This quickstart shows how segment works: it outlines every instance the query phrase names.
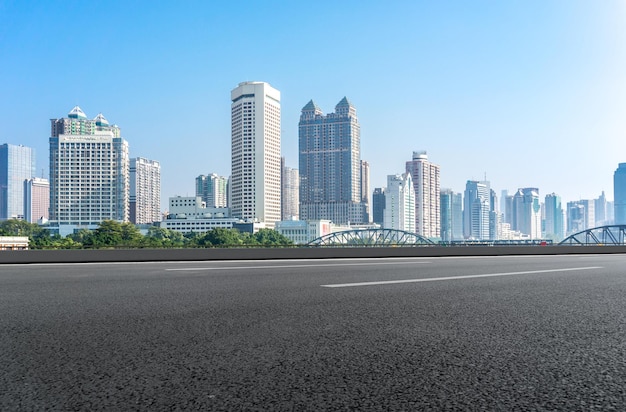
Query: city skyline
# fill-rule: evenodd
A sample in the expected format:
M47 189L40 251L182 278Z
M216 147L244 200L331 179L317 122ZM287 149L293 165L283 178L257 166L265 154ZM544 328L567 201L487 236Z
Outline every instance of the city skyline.
M362 158L370 162L371 188L385 186L386 175L400 172L408 154L415 150L427 150L430 159L441 166L441 186L461 193L467 180L489 180L496 191L538 186L542 193L557 193L564 202L595 198L603 191L613 200L613 171L625 160L626 102L626 29L623 24L626 8L623 2L554 1L494 4L490 2L419 3L371 4L334 3L327 23L337 30L319 31L317 18L298 3L280 7L213 5L191 2L185 5L109 3L106 14L90 13L88 5L52 1L41 4L7 3L0 5L0 12L9 17L0 32L0 58L11 63L0 67L0 94L9 97L0 102L0 117L5 125L0 142L33 147L38 154L37 174L50 178L46 162L48 131L45 121L77 104L90 114L101 110L124 126L132 157L143 156L161 161L163 176L163 205L169 196L194 194L193 177L208 172L230 175L228 92L244 79L268 82L282 92L282 153L288 167L298 167L297 123L301 106L314 97L321 107L333 107L337 96L348 95L360 111ZM273 20L262 39L250 40L244 33L222 36L235 18ZM49 64L69 46L78 54L71 64ZM312 31L318 33L319 48L301 46ZM116 31L99 30L112 12L116 17ZM310 63L322 58L338 62L331 67ZM348 53L340 40L350 35L351 47ZM90 20L74 18L88 13Z

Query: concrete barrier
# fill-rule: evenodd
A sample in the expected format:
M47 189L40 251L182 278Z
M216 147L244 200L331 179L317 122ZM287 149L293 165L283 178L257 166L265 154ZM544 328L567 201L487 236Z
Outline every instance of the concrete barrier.
M554 245L552 246L447 246L397 247L366 247L344 248L331 247L299 248L244 248L178 249L135 249L97 250L44 250L0 251L0 264L57 263L123 262L179 261L244 260L290 259L360 258L413 257L479 256L533 255L596 254L626 254L626 246L576 246Z

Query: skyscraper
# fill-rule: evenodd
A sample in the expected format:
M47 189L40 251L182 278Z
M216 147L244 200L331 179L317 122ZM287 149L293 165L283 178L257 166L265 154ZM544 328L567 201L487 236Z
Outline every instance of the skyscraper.
M626 163L620 163L614 174L614 221L616 225L626 225Z
M455 240L463 240L463 215L462 211L463 205L462 198L462 194L453 192L451 189L441 189L440 194L441 204L440 208L441 220L441 240L449 242Z
M355 107L345 97L336 105L335 112L324 116L321 110L312 100L302 108L299 125L300 214L301 220L330 220L337 224L365 223L365 206L362 202L360 144L360 130Z
M121 129L115 125L110 125L101 113L91 121L77 105L69 114L67 118L51 119L50 156L50 220L58 223L79 226L96 226L104 220L129 221L129 160L128 143L121 136Z
M415 193L415 230L417 234L429 238L435 238L440 236L440 166L428 161L427 152L413 152L412 160L406 163L406 171L411 174Z
M384 213L384 219L383 228L400 230L415 233L415 194L410 172L400 175L388 175L385 196L386 203Z
M490 188L488 182L471 181L467 181L464 197L463 224L463 234L466 239L485 240L489 239L490 235L490 218L491 204L490 200L491 196Z
M228 207L228 195L227 191L228 183L228 178L224 176L220 176L216 173L212 173L207 175L199 175L196 179L196 188L195 195L202 198L208 208L223 208Z
M35 177L24 181L24 218L27 222L34 223L38 223L39 220L45 221L49 219L50 191L49 180Z
M281 115L280 92L264 82L241 82L231 93L231 173L231 182L232 216L248 221L264 222L269 227L274 228L274 222L281 220Z
M298 170L284 165L284 157L281 161L282 165L282 213L281 220L290 220L299 218L299 174Z
M33 149L25 146L8 144L4 144L0 146L0 220L13 219L23 219L25 214L24 207L24 181L33 178L35 174L35 155Z
M372 207L373 223L380 224L378 225L383 225L384 221L384 213L386 200L385 197L385 188L375 188L373 193L372 200Z
M513 222L512 229L518 231L532 239L539 239L541 236L541 219L539 199L539 188L520 188L513 197Z
M584 200L573 201L567 203L568 233L568 235L584 230L596 227L595 220L595 201L586 199Z
M553 193L545 196L545 238L552 239L558 241L562 240L565 234L564 219L564 212L562 208L561 197Z
M607 225L609 222L607 210L608 204L604 191L603 190L601 194L598 198L594 200L595 206L594 204L595 216L595 225L598 226Z
M130 160L130 221L135 224L147 224L161 221L161 173L160 162L139 157Z
M370 169L369 162L361 160L361 202L364 206L364 223L368 223L371 221L370 194Z

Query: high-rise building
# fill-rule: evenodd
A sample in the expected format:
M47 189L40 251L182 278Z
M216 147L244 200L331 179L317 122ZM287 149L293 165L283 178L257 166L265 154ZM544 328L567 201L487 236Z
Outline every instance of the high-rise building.
M298 169L287 167L284 163L284 158L282 158L282 178L281 176L282 184L282 215L281 220L285 221L288 220L297 220L299 217L299 176Z
M413 152L412 161L406 162L406 172L411 174L415 193L415 230L417 234L429 238L435 238L440 236L440 226L441 222L440 211L440 166L428 161L427 152Z
M232 216L247 221L263 222L272 229L275 222L281 220L281 115L280 92L265 82L241 82L231 93L231 174L231 202Z
M364 222L367 223L371 222L370 195L370 169L369 162L361 160L361 202L364 206Z
M578 201L567 202L567 233L568 235L588 229L594 228L596 226L595 221L595 200L578 200Z
M25 215L24 206L24 181L33 178L35 174L35 158L34 149L20 145L4 144L0 146L0 220L13 219L23 219Z
M385 188L375 188L372 197L372 207L373 223L380 224L378 225L383 225L384 221L384 213L386 200L385 197Z
M463 235L466 239L481 240L487 240L490 236L490 230L491 192L488 182L482 182L467 180L464 196L463 223Z
M544 234L545 238L561 241L565 235L564 216L564 212L562 208L560 196L559 196L554 193L546 195L544 204L545 216Z
M601 195L596 199L594 200L595 220L595 226L601 226L609 224L608 209L608 203L604 191L602 191Z
M31 223L45 222L49 219L50 191L49 180L35 177L24 181L24 219Z
M324 116L321 110L312 100L303 107L300 118L299 127L300 212L300 219L305 220L330 220L336 224L366 223L365 205L362 200L361 179L360 138L360 129L355 108L345 97L335 106L335 112Z
M69 114L67 118L51 119L50 156L50 220L60 225L91 226L95 227L104 220L114 220L127 222L129 218L129 158L128 143L121 136L121 131L118 126L109 124L101 113L91 121L77 105Z
M497 196L494 190L490 188L490 197L489 230L489 240L498 240L499 236L502 217L498 210L498 201Z
M161 175L160 162L139 157L130 160L130 222L137 224L147 224L161 221L161 213L160 209L161 199Z
M207 175L199 175L196 179L196 190L195 195L201 198L205 203L207 208L223 208L228 207L228 195L227 191L228 187L228 178L224 176L220 176L214 172Z
M512 229L518 231L532 239L537 239L541 238L541 218L539 196L539 188L520 188L513 196L513 220Z
M626 163L620 163L614 174L614 223L617 225L626 225Z
M399 175L388 175L385 196L386 203L385 207L383 228L387 229L394 229L415 233L415 194L410 172Z
M441 189L440 194L441 204L440 208L441 220L441 232L440 236L442 241L448 242L463 239L463 215L462 211L463 205L461 193L456 193L450 189Z

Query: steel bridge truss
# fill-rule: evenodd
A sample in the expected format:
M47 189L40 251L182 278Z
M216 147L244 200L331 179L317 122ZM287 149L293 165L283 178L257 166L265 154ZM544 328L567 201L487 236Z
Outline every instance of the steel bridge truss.
M561 245L626 245L626 225L608 225L585 230L571 235L559 243Z
M365 229L361 230L352 230L332 233L313 240L307 244L310 246L337 246L350 247L373 246L387 247L390 246L423 246L434 245L435 243L428 239L417 234L404 231L389 229Z

